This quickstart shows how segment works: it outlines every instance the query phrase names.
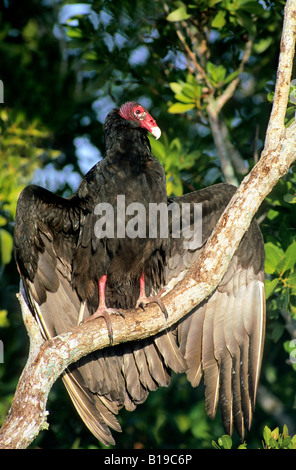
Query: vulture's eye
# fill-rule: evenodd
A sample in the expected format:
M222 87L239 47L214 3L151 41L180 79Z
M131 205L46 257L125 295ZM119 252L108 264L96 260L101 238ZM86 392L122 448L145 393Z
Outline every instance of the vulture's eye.
M142 119L141 120L145 118L146 113L145 111L140 109L136 109L134 112L134 116L138 119Z

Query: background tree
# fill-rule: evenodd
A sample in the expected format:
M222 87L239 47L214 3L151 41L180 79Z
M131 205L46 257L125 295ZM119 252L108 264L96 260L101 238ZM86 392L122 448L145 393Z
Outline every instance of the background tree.
M1 8L0 53L0 77L4 85L4 104L0 105L1 140L0 207L1 304L0 311L0 337L4 345L4 363L0 365L0 420L6 414L21 370L27 355L27 340L14 293L18 291L18 277L11 255L14 211L19 192L31 179L65 196L77 188L80 178L97 160L103 152L102 122L110 109L128 100L137 100L151 111L163 131L162 140L152 143L154 153L165 167L169 194L177 195L222 181L238 184L257 160L263 145L274 85L285 1L210 0L151 2L140 1L87 1L79 5L74 2L24 0L16 9L15 1L6 0ZM268 329L258 402L251 433L247 435L248 447L258 447L265 423L272 427L286 423L291 434L296 432L295 410L295 372L289 360L295 331L296 301L295 189L295 175L292 169L267 199L258 216L266 243L266 260L268 308ZM124 434L116 436L117 448L165 447L192 448L211 447L211 441L223 433L219 417L213 422L206 417L202 389L191 389L184 376L174 377L169 391L164 389L151 394L147 402L133 413L121 412ZM55 384L48 403L50 430L40 434L34 444L43 447L101 447L80 422L60 384ZM292 105L286 121L292 120L294 109Z

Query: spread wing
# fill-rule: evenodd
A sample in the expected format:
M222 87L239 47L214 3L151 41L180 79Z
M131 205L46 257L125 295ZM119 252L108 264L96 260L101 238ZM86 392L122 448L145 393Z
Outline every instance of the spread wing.
M245 235L220 284L210 297L179 322L177 330L180 349L187 363L187 378L195 388L204 376L206 407L209 416L214 419L219 401L225 431L231 435L235 426L242 439L246 430L250 427L254 408L263 350L265 327L264 260L264 247L261 233L256 222L253 221L249 230ZM180 204L184 202L192 204L201 202L203 211L202 226L202 242L206 241L217 222L219 217L235 190L229 185L216 185L201 191L192 193L174 200ZM166 269L166 282L172 288L175 282L185 275L186 271L192 263L197 261L202 248L194 251L184 247L184 237L171 239L171 250Z
M87 319L91 314L87 301L81 299L73 285L72 272L74 255L78 247L93 249L89 232L93 225L92 214L82 210L77 199L65 200L37 186L28 186L22 193L18 202L15 224L14 240L16 261L24 286L31 311L35 316L45 339L70 330L78 324L81 318ZM63 375L63 382L79 414L92 433L105 444L115 444L110 428L120 432L120 426L115 416L124 405L130 412L139 404L145 401L150 391L169 384L171 369L182 373L185 369L185 362L178 348L174 334L168 331L151 339L117 346L93 353L70 366Z
M123 406L132 411L139 404L144 402L150 391L170 384L170 371L183 372L186 368L188 378L193 386L197 386L203 374L206 388L206 405L209 416L214 418L219 400L226 431L230 433L235 425L241 437L250 425L255 402L264 339L265 313L263 264L264 254L261 234L254 221L249 231L245 236L222 281L212 296L195 309L173 329L143 341L124 344L92 353L71 366L63 375L63 381L78 412L92 433L105 444L114 443L110 428L120 431L120 426L115 416ZM48 338L69 330L78 324L80 318L90 316L88 302L82 300L72 283L72 260L79 244L91 242L91 237L85 234L92 225L91 214L82 213L76 201L62 199L38 187L30 186L23 191L18 204L15 228L15 256L31 309L38 320L44 337ZM203 217L203 243L208 238L222 212L234 191L230 186L218 185L177 199L178 203L202 203ZM198 258L201 249L193 250L184 247L183 238L171 238L171 244L165 267L166 288L171 288Z

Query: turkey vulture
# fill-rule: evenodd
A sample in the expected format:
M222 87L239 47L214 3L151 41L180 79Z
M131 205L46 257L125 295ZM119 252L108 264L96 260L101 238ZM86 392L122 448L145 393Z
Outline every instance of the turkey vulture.
M129 102L109 113L104 124L105 150L104 158L87 173L75 194L65 199L33 184L25 188L19 198L15 221L14 245L16 262L25 290L29 307L36 318L45 339L68 331L82 321L102 315L105 319L112 340L112 314L150 302L157 302L166 315L161 299L161 291L170 288L183 277L192 264L197 262L203 246L236 189L232 185L220 184L176 198L167 198L165 175L162 166L151 153L148 132L158 138L161 133L155 121L144 107L134 102ZM175 326L149 339L117 345L92 353L69 367L63 375L63 381L79 414L92 433L105 444L115 444L110 428L120 432L120 426L115 416L122 407L132 410L146 399L150 391L169 384L171 371L186 372L189 381L196 387L204 376L207 415L214 418L219 401L225 431L230 435L235 427L242 438L251 424L262 357L265 327L264 270L264 248L258 224L254 220L241 242L220 284L210 297L195 308ZM168 217L168 236L145 236L139 232L132 236L122 236L122 224L134 223L130 213L120 213L117 202L124 197L126 208L139 204L146 210L137 219L145 233L149 226L149 204L176 204L182 213L184 205L202 204L202 238L200 247L193 248L185 244L185 235L173 236L173 216ZM113 211L114 233L106 234L107 217L103 225L97 214L106 216L108 207Z

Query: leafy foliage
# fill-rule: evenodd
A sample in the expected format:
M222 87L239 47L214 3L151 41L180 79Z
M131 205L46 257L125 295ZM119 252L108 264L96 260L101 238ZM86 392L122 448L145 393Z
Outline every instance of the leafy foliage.
M0 78L4 86L4 103L0 103L0 286L0 337L4 345L4 363L0 365L0 422L5 417L27 354L28 343L15 296L18 289L18 276L12 256L13 221L17 198L23 186L32 181L45 183L60 194L67 195L76 190L79 178L104 151L102 123L109 110L127 100L137 100L149 108L163 132L161 140L151 140L152 150L166 169L168 194L177 195L227 180L209 114L209 106L216 112L216 121L237 183L259 158L271 106L282 24L284 0L212 0L149 2L142 0L86 0L82 3L64 0L49 2L33 0L7 0L1 9L0 54ZM294 445L293 437L289 442L286 427L282 434L265 431L283 425L295 411L295 372L293 368L296 306L295 175L293 168L268 197L258 214L266 245L266 259L268 310L267 337L260 385L276 406L270 408L265 393L260 393L251 432L246 437L248 448L258 448L264 427L264 445ZM116 436L117 448L206 448L223 433L219 416L212 422L206 417L202 387L193 390L183 376L174 376L170 387L151 394L145 404L132 413L124 411L119 416L125 433ZM84 427L75 414L61 384L57 383L52 390L48 404L50 429L40 434L33 445L45 448L103 448ZM223 436L217 446L236 448L240 445L235 434L231 439ZM287 126L295 117L294 86L292 82ZM249 44L251 48L248 61L242 60ZM291 434L296 432L295 421L290 419ZM42 174L35 170L44 167Z
M278 427L273 430L273 431L267 426L264 427L263 434L262 449L296 449L296 434L292 438L289 434L288 427L284 424L282 433L280 433ZM217 449L232 449L232 438L228 435L224 435L219 439L217 444L214 440L212 443L213 447ZM237 447L239 449L247 449L247 444L245 442Z
M36 119L30 123L26 121L25 116L21 113L17 113L3 109L0 114L1 141L0 146L0 160L1 164L0 185L0 271L11 261L13 244L12 237L12 223L14 218L18 196L25 185L32 176L36 168L43 166L45 161L51 158L54 158L61 153L50 149L45 149L40 146L44 141L49 139L50 135L48 130L44 129ZM20 169L16 174L16 168Z

